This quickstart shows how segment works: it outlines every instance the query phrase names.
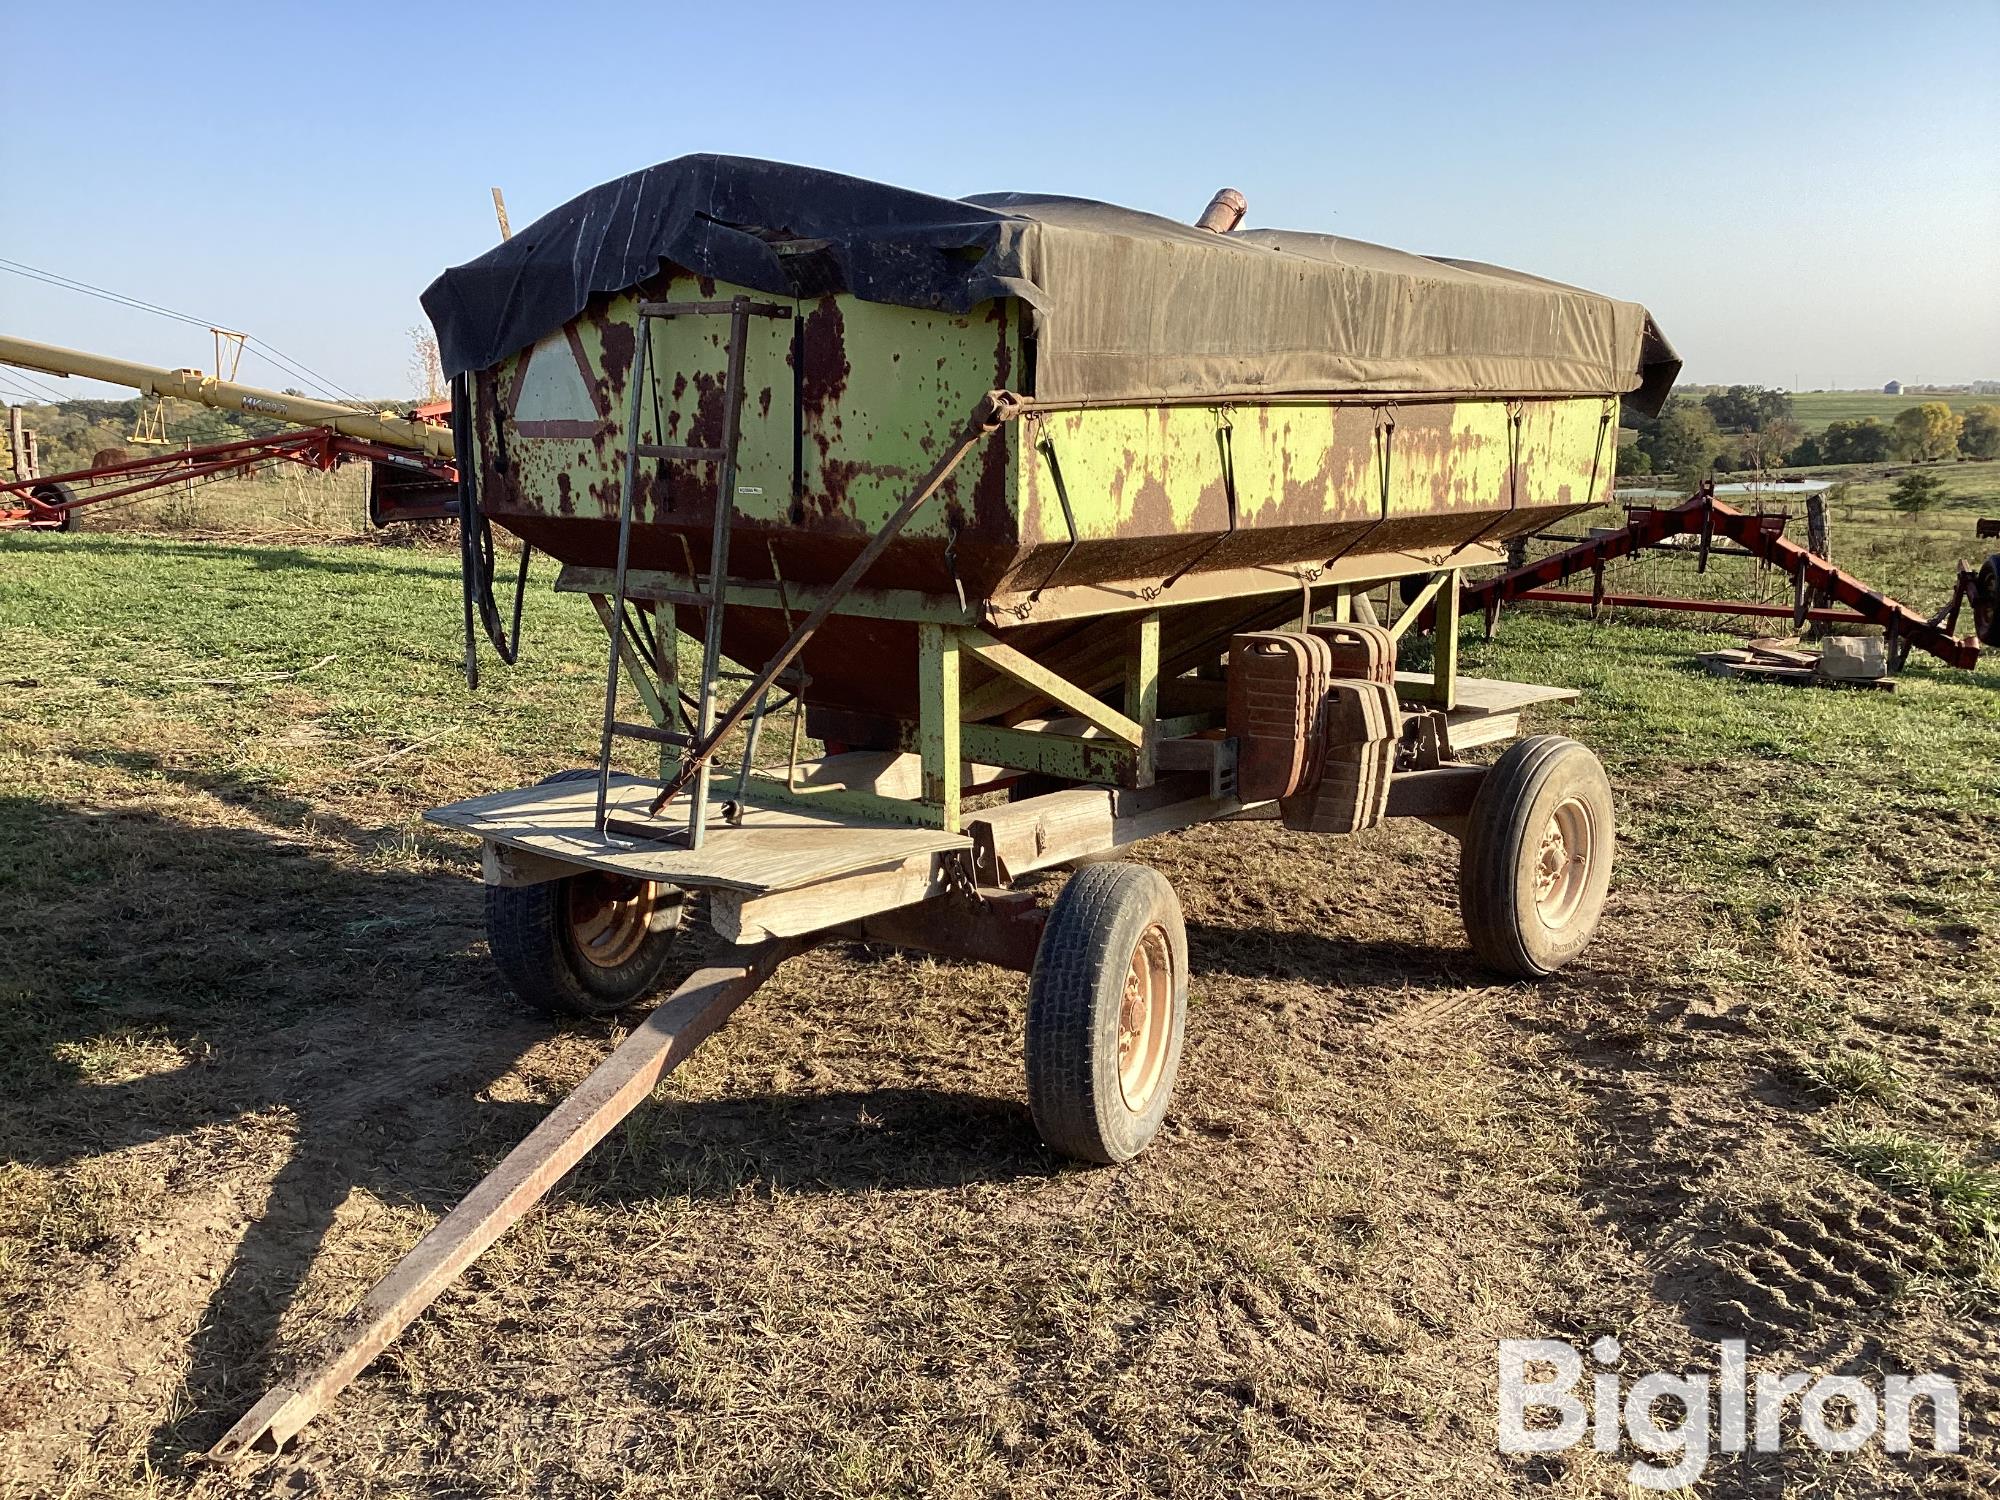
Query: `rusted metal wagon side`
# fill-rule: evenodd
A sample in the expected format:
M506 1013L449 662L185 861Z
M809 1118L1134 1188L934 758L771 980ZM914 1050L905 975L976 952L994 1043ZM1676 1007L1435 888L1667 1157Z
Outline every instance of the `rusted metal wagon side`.
M1188 953L1177 899L1157 871L1106 857L1141 840L1216 819L1269 817L1330 834L1416 816L1459 836L1465 924L1480 958L1512 976L1546 974L1589 940L1609 878L1614 831L1609 787L1595 757L1572 741L1540 736L1479 765L1465 754L1515 737L1523 709L1570 692L1456 676L1459 574L1503 558L1505 541L1603 499L1620 396L1655 399L1672 380L1672 354L1640 309L1519 276L1307 236L1223 233L1224 196L1196 230L1096 205L1009 197L950 204L796 169L702 157L589 193L427 293L452 368L468 562L467 622L500 617L476 535L496 522L559 559L558 590L587 595L608 632L600 765L432 811L431 820L480 838L495 961L525 999L574 1012L613 1013L658 983L693 894L732 956L690 978L366 1298L318 1367L268 1394L216 1447L220 1457L281 1445L790 955L830 938L866 938L995 963L1031 975L1024 1055L1033 1118L1052 1148L1086 1161L1123 1162L1149 1142L1170 1104L1185 1022ZM1081 866L1046 908L1016 883L1061 866ZM659 753L656 778L614 770L620 739ZM1397 671L1397 648L1421 630L1432 642L1424 671ZM1213 294L1228 316L1186 311L1179 299Z

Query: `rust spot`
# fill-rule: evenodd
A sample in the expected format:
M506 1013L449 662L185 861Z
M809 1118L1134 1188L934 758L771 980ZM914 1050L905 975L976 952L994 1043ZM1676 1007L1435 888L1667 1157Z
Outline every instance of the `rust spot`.
M759 416L767 418L769 415L773 398L773 392L771 387L767 385L761 389L759 396Z
M977 479L973 487L974 531L983 537L1002 542L1013 542L1014 518L1007 482L1009 436L1006 429L989 434L984 440Z
M556 474L557 500L557 509L563 515L572 517L575 513L575 503L573 494L571 477L565 470Z
M697 393L697 409L689 430L689 446L713 448L720 447L724 441L726 393L723 377L699 371L693 378Z
M684 395L687 385L687 377L685 372L677 371L671 389L672 398L677 404Z
M597 321L602 351L601 369L613 400L621 396L633 366L636 352L636 334L632 326L606 318Z
M1156 474L1148 473L1143 478L1134 496L1129 531L1132 536L1172 536L1177 530L1171 500L1165 483Z
M697 276L697 283L701 296L705 298L713 298L716 293L716 283L713 277L706 276Z
M676 481L670 469L685 467L659 464L651 466L651 471L642 482L641 494L635 497L635 513L649 512L655 521L664 519L665 514L675 508Z
M799 394L803 413L820 414L837 401L844 390L851 367L844 353L844 321L834 297L830 295L822 298L813 312L804 319L799 342Z

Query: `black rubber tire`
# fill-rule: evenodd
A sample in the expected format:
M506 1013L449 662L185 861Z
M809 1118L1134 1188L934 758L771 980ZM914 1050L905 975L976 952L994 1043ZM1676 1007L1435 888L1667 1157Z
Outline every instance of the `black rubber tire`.
M1615 852L1615 820L1610 785L1601 763L1587 747L1561 736L1537 736L1513 744L1488 773L1476 794L1462 842L1459 884L1462 916L1473 949L1484 965L1513 978L1541 978L1570 961L1588 944L1601 916ZM1560 806L1573 801L1580 804L1588 820L1590 841L1581 888L1572 910L1553 926L1537 906L1535 892L1543 836Z
M46 505L68 504L77 498L77 493L72 486L52 482L29 491L34 499ZM60 533L74 532L78 525L76 509L72 508L64 511L58 526L52 528Z
M1073 875L1054 903L1040 942L1031 980L1025 1039L1026 1078L1031 1111L1040 1136L1055 1151L1085 1163L1114 1164L1134 1158L1155 1136L1170 1105L1185 1034L1188 963L1184 919L1170 883L1154 869L1131 862L1097 863ZM1157 925L1165 934L1170 985L1164 1064L1142 1110L1128 1108L1119 1075L1119 1026L1127 973L1143 936Z
M569 901L582 875L526 886L485 886L485 914L489 945L496 967L519 999L540 1010L588 1017L614 1015L654 993L677 944L684 904L664 908L632 957L616 967L599 966L577 951L569 919ZM544 778L542 785L596 778L596 770L569 770Z

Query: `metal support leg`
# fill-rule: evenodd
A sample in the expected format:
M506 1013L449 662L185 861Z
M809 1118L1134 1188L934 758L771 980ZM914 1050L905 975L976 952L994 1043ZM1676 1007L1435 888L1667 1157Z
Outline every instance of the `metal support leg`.
M918 627L920 716L919 731L924 800L942 808L944 830L955 833L960 827L962 772L959 640L955 628L922 622Z
M1459 640L1461 574L1454 569L1447 577L1437 596L1433 637L1434 703L1448 712L1455 706L1455 687Z
M1141 614L1134 624L1135 640L1126 660L1124 707L1125 714L1143 728L1144 738L1138 749L1135 787L1148 787L1154 783L1158 724L1160 617L1157 610Z
M680 701L679 634L674 606L670 604L655 604L651 611L655 649L655 673L667 718L661 727L685 733L691 730ZM660 761L660 779L664 782L678 765L678 753L673 747L662 745Z

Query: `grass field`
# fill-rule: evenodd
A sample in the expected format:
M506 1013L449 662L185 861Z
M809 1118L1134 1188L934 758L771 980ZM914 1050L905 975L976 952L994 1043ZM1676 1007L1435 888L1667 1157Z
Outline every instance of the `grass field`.
M1141 847L1186 905L1195 971L1188 1050L1175 1110L1155 1147L1122 1170L1064 1168L1035 1141L1019 1071L1023 980L995 970L841 946L796 961L359 1382L276 1470L241 1478L189 1461L608 1050L620 1028L523 1015L486 961L475 851L422 825L422 808L588 760L601 638L581 601L533 595L524 666L463 688L452 559L417 549L208 544L89 534L0 539L0 882L0 1495L1618 1495L1632 1452L1501 1459L1493 1445L1496 1338L1619 1336L1629 1370L1713 1367L1716 1338L1747 1337L1755 1369L1946 1370L1962 1383L1968 1444L1959 1456L1780 1453L1717 1461L1703 1494L1991 1496L2000 1486L2000 680L1914 660L1895 695L1762 687L1709 679L1689 662L1714 636L1523 611L1464 647L1467 671L1584 689L1535 723L1596 747L1619 789L1620 869L1600 938L1576 965L1540 986L1496 984L1470 961L1455 914L1455 844L1418 824L1328 842L1261 824L1218 824ZM1942 576L1937 546L1904 537L1925 577Z
M1899 412L1932 401L1942 401L1961 413L1973 405L2000 404L2000 395L1929 395L1921 393L1891 396L1878 391L1813 391L1791 393L1795 417L1808 433L1819 433L1833 421L1872 418L1888 427Z

